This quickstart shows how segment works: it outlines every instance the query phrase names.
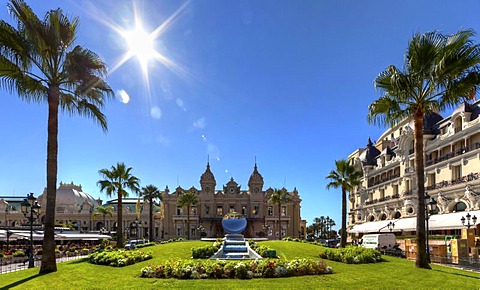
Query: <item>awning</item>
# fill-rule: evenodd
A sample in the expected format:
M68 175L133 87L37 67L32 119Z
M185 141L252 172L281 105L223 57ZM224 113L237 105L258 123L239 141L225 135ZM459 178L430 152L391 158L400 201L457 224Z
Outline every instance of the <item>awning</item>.
M387 226L391 221L394 225L392 232L409 231L416 231L416 217L410 217L408 218L403 218L395 220L389 220L370 222L354 225L348 232L353 234L358 233L369 233L390 232ZM475 216L480 220L480 210L477 211L436 214L430 216L429 223L429 231L436 230L460 229L466 227L461 222L461 218L466 216L469 212L472 217Z
M84 234L80 233L74 234L76 233L69 234L71 233L60 233L55 235L55 239L58 240L101 240L105 238L108 239L112 239L111 236L107 235L95 234L90 234L86 233Z

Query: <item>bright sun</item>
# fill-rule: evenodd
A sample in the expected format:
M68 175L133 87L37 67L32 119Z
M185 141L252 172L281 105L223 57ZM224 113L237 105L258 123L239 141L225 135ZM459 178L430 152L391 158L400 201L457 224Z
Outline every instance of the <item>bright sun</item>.
M155 49L154 44L155 36L151 34L146 33L141 24L137 22L137 28L133 31L121 33L126 41L128 47L127 52L127 57L136 56L140 63L143 72L146 73L147 71L148 61L158 57L158 53Z

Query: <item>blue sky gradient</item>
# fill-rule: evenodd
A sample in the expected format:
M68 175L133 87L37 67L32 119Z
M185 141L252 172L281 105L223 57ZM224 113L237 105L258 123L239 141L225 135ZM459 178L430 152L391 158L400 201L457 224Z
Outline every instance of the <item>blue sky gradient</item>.
M155 41L156 50L175 64L174 69L152 59L148 65L148 78L144 77L138 61L133 57L109 74L108 81L118 96L116 100L108 103L104 111L108 119L109 130L106 135L92 120L61 114L59 132L58 181L81 184L86 193L107 200L95 183L100 179L98 170L122 162L133 168L132 173L141 179L142 186L153 184L160 188L199 187L200 175L204 172L208 156L219 190L232 176L245 190L256 159L259 172L264 176L265 188L298 188L302 201L302 217L310 224L315 216L331 216L340 224L341 210L340 190L325 190L325 177L334 166L335 159L345 158L356 149L365 146L368 138L376 139L386 129L369 125L366 120L368 105L381 95L373 87L373 79L390 64L401 66L408 41L415 33L436 30L446 34L471 28L480 33L480 1L215 1L211 0L186 2L178 1L56 1L27 1L41 19L47 10L59 7L69 16L80 16L80 25L76 43L92 50L101 56L110 68L114 67L126 52L127 46L113 26L128 30L134 28L134 6L146 31L151 32L178 10L178 15ZM40 195L46 184L46 154L47 104L28 104L5 90L1 90L0 123L0 195L26 195L29 191ZM11 21L3 0L0 9L0 19ZM122 89L131 97L128 103L120 102Z

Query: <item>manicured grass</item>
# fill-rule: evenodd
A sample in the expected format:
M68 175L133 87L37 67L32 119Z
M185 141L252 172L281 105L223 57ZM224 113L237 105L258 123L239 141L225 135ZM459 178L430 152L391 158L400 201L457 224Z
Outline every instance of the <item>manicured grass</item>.
M415 269L412 261L391 257L384 257L387 261L375 264L349 265L331 261L326 261L327 265L333 267L334 273L330 275L310 276L270 279L239 280L235 279L203 280L152 279L138 278L141 268L147 265L154 265L161 260L178 259L189 259L192 247L208 245L210 243L197 241L187 241L149 247L142 249L153 253L153 259L136 264L120 268L96 265L91 264L87 261L75 261L58 263L58 272L46 275L38 275L38 268L21 271L0 275L0 289L7 289L322 289L326 288L345 289L480 289L480 274L441 266L432 265L432 270ZM290 260L296 258L318 258L318 246L295 242L269 241L260 243L277 250L277 254L282 258Z

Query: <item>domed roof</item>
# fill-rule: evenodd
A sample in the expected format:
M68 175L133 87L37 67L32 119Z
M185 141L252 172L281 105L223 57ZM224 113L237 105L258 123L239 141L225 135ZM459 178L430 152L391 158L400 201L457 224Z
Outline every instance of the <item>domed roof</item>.
M74 184L73 183L69 184L65 184L61 182L59 187L56 192L56 206L67 207L72 207L83 208L83 205L87 204L90 206L96 207L100 204L90 195L82 191L82 187ZM46 189L43 194L38 199L46 199Z
M263 179L262 175L258 172L257 165L255 162L254 169L254 170L251 175L249 179L248 185L250 186L256 183L261 183L263 185L264 182Z
M359 158L363 165L368 165L373 166L377 165L376 157L380 155L381 152L374 146L370 138L368 140L366 149L360 154Z
M215 185L216 185L216 181L214 176L210 169L210 166L208 162L207 165L205 172L201 175L200 184L208 183L212 183Z

